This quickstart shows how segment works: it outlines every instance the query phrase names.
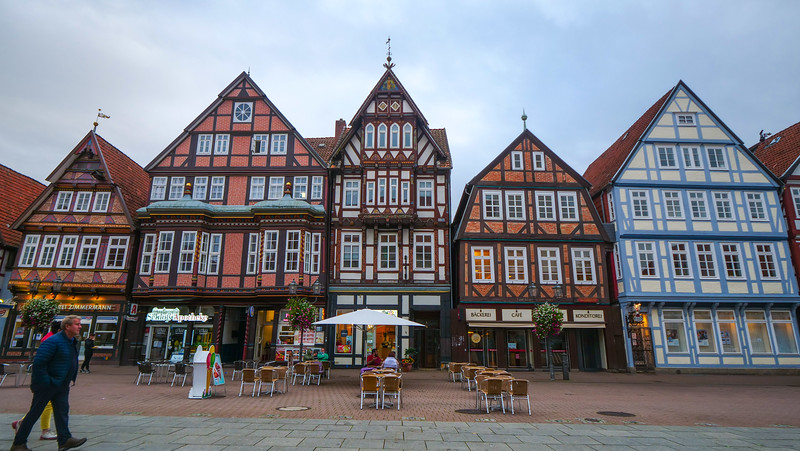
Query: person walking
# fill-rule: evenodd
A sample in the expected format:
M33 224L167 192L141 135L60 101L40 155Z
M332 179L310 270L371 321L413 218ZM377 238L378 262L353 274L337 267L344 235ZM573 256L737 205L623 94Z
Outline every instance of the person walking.
M61 330L40 345L34 358L31 377L31 389L33 397L30 409L18 426L11 451L28 451L27 439L36 420L41 414L48 402L52 402L57 433L58 449L62 451L79 447L86 442L86 438L73 438L68 428L70 382L75 383L78 371L78 354L76 337L81 331L80 316L68 315L61 322Z
M91 358L92 359L95 342L95 335L91 334L88 339L85 340L84 345L84 360L81 366L81 373L89 373L91 372L89 367Z

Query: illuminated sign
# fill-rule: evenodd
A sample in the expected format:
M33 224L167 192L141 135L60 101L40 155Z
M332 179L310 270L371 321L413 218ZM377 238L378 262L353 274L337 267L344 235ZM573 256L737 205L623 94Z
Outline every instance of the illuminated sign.
M197 314L191 313L187 315L182 315L179 308L153 308L152 311L147 314L146 321L175 322L181 323L184 322L205 322L208 320L208 316L204 314Z

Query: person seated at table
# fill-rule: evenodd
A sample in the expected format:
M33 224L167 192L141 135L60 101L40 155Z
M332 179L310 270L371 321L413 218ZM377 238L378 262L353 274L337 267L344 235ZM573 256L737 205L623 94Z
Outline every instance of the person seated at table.
M387 357L383 362L383 368L389 368L397 370L399 367L399 363L396 358L396 355L394 351L390 351Z
M367 361L367 367L377 368L381 366L382 362L382 360L378 354L378 353L377 349L373 349L370 355L368 356Z
M315 358L320 361L328 361L329 357L327 353L323 350L320 350L315 352Z

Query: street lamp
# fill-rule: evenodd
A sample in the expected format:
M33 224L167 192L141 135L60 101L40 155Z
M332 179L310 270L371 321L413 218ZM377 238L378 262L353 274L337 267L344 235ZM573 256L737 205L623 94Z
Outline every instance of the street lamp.
M312 286L313 292L313 293L315 296L319 296L321 292L321 285L319 281L320 280L316 280Z
M559 298L563 297L564 290L562 285L555 285L553 289L554 295L555 298Z
M29 281L29 285L31 293L35 295L36 294L38 293L38 289L41 283L40 279L36 276L31 280Z
M61 292L63 285L64 281L59 277L61 276L57 276L52 285L52 289L51 289L53 294L57 294Z
M295 295L297 292L297 286L298 286L297 282L293 280L293 281L290 282L289 287L289 291L291 295Z

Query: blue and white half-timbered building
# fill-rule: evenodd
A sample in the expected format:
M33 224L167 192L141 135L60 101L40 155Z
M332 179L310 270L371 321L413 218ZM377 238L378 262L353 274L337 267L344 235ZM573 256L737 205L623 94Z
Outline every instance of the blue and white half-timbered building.
M730 129L681 81L643 114L619 139L588 167L584 177L592 183L591 195L603 218L615 227L614 267L617 293L626 331L628 367L644 368L767 369L799 367L797 314L800 298L789 250L787 228L780 203L781 182L757 160Z

